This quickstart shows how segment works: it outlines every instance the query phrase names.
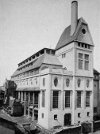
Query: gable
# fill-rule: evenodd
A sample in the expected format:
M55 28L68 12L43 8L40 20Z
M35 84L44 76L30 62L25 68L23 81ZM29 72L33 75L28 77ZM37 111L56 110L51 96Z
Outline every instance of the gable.
M86 43L84 44L94 45L90 32L87 24L82 23L77 33L76 38L75 40L79 42Z
M57 50L65 46L66 45L70 44L72 42L76 41L84 43L91 45L94 45L90 32L88 26L87 22L82 18L78 19L78 22L77 27L73 35L70 35L71 27L71 25L66 28L65 29L62 34L56 46L55 50ZM85 35L82 31L82 30L85 31L83 29L87 30L86 31Z

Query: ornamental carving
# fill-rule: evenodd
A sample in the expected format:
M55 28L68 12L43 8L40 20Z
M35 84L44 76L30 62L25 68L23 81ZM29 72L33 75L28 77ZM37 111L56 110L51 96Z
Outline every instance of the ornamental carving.
M57 76L54 80L54 82L55 88L58 84L58 80Z
M67 77L66 82L66 86L69 87L70 81Z
M80 87L81 81L81 79L78 79L77 82L77 86Z
M86 82L86 86L88 89L90 81L88 79Z

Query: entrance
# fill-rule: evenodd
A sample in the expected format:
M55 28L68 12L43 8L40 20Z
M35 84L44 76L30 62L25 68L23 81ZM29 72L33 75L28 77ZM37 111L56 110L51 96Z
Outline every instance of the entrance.
M33 113L34 119L35 120L39 121L38 120L38 114L39 102L39 92L34 92L34 98L33 111L34 115Z
M64 126L72 125L71 124L71 114L69 113L67 114L65 114L64 117Z

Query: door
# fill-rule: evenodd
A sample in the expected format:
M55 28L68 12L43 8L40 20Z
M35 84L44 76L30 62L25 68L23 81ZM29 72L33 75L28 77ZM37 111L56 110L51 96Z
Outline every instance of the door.
M64 126L71 125L71 114L69 113L67 114L65 114L64 117Z

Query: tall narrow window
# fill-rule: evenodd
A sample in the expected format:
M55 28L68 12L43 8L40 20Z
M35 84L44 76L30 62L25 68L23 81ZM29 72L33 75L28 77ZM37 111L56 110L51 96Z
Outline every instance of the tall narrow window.
M65 91L65 108L70 107L70 91Z
M83 69L83 55L84 54L80 53L78 55L78 67L79 69Z
M42 107L45 107L45 91L42 91Z
M59 95L59 91L53 91L53 108L58 108L58 103Z
M84 68L85 70L89 70L89 55L87 54L83 55L85 56L84 59L85 60L84 63Z
M80 108L81 106L81 91L77 91L77 108Z
M90 107L90 91L86 91L86 107Z

